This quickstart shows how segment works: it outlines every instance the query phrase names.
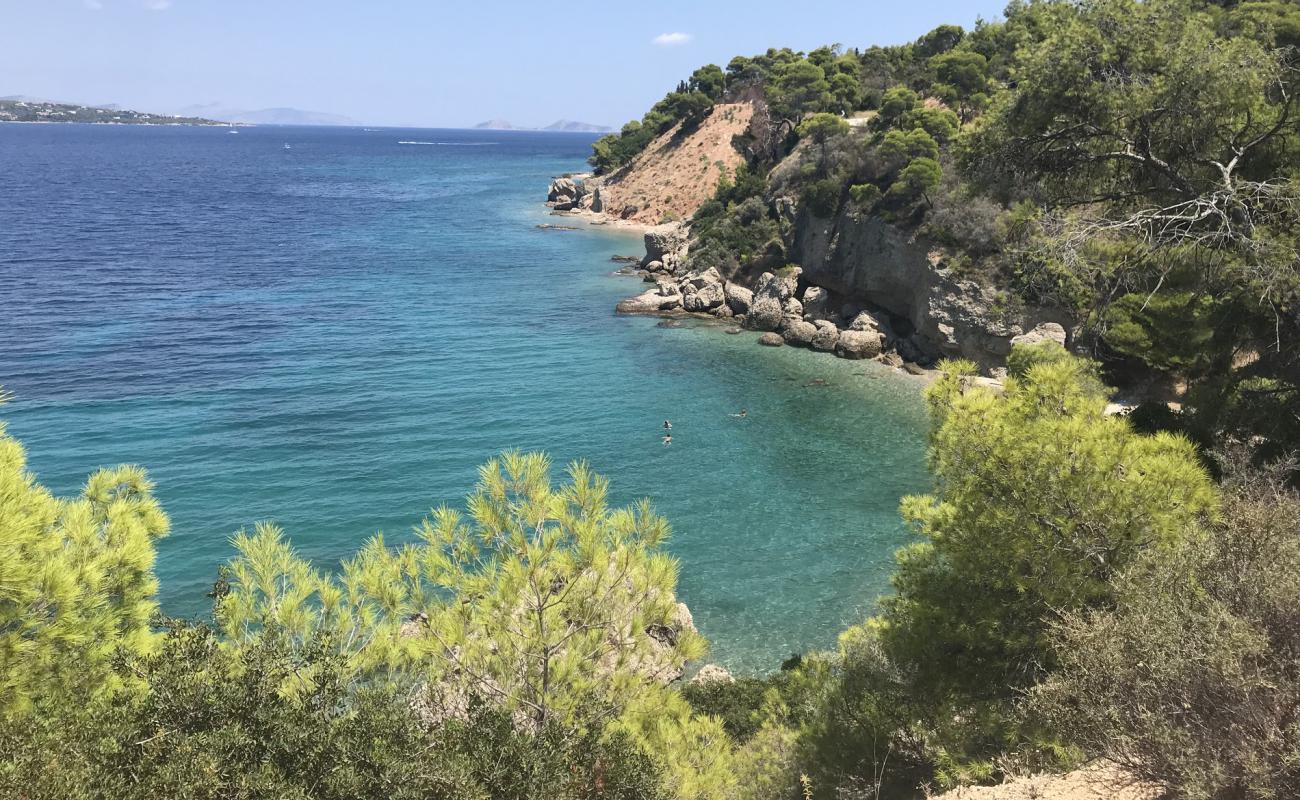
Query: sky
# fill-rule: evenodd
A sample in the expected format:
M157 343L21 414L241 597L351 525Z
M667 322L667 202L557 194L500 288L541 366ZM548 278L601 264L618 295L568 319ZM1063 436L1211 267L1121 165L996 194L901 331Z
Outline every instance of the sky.
M520 126L542 126L561 118L615 126L637 117L698 66L783 46L805 51L830 42L852 47L908 42L943 22L971 27L978 18L999 19L1006 0L664 0L610 3L485 0L452 3L445 0L0 0L0 96L21 95L85 104L116 104L141 111L170 112L190 105L214 103L237 109L288 107L346 115L366 124L456 128L499 117Z

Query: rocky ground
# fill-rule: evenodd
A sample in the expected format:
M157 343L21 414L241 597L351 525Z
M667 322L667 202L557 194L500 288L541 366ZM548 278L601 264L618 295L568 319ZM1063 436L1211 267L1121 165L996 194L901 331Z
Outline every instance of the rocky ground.
M1139 780L1115 765L1102 762L1097 762L1084 768L1061 775L1040 775L1014 779L998 786L961 788L936 796L934 800L1160 800L1165 794L1157 787Z

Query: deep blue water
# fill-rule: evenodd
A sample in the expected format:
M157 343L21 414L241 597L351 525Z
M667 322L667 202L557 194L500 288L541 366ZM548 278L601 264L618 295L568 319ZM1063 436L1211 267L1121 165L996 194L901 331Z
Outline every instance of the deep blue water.
M839 628L862 617L887 584L893 550L906 538L896 511L900 495L924 489L924 415L915 381L878 366L756 344L753 334L725 335L716 327L659 328L653 319L616 317L614 301L642 287L613 273L612 253L640 254L640 237L606 229L538 230L536 224L556 221L540 203L551 175L583 168L591 136L432 130L288 128L225 129L0 125L0 384L16 397L1 413L28 450L32 470L58 493L74 493L95 467L131 461L148 467L174 526L157 559L165 611L202 616L217 565L230 556L229 535L259 520L276 520L305 555L329 566L377 530L402 541L430 507L458 500L472 487L476 466L504 448L545 449L559 464L582 457L611 479L618 503L648 496L675 527L670 548L682 563L679 589L719 660L741 669L770 668L791 651L831 645ZM674 421L674 445L660 445L663 419Z

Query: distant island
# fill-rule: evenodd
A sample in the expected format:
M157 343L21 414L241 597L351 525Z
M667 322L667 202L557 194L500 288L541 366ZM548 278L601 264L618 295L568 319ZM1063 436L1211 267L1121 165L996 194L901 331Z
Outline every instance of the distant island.
M226 124L216 120L200 117L165 115L122 109L116 106L95 107L39 100L10 97L0 99L0 122L87 123L112 124L192 125L212 126Z
M542 128L533 128L517 126L504 119L492 119L475 125L475 129L500 130L535 130L559 132L585 132L602 133L611 132L614 128L584 122L567 120L562 119Z

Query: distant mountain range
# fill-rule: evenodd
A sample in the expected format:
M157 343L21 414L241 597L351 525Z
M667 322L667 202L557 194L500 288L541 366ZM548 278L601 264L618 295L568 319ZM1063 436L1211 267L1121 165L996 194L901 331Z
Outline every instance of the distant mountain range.
M271 108L256 110L246 110L227 107L219 103L188 106L172 112L184 116L197 116L229 122L257 125L347 126L358 126L362 123L346 116L330 113L289 108Z
M517 126L505 120L499 119L494 119L477 124L475 129L504 130L534 130L572 132L597 132L601 133L613 131L611 127L576 121L566 120L559 120L543 128L532 128Z

